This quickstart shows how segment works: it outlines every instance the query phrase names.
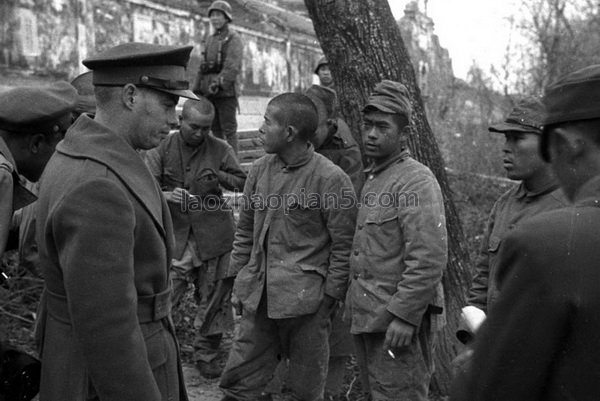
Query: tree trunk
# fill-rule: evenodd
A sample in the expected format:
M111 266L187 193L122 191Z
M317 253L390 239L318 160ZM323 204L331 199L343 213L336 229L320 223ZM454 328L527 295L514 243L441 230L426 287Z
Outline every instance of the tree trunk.
M342 114L350 126L355 137L362 147L360 132L361 110L375 84L383 79L389 79L401 82L408 88L414 112L411 119L413 134L409 139L409 145L415 158L429 167L437 178L444 194L449 244L449 261L443 280L445 291L448 323L440 335L435 357L436 369L431 388L435 393L448 394L451 378L451 361L456 354L459 344L455 336L460 310L465 303L465 293L470 282L469 255L464 245L465 240L449 187L442 157L428 122L413 68L396 22L386 0L304 0L322 48L329 61L339 99Z

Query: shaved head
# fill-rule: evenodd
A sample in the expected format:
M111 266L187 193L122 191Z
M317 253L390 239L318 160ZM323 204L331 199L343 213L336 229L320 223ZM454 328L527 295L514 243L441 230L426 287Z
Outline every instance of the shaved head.
M299 137L307 141L311 139L314 135L318 125L318 112L312 100L305 95L297 93L284 93L273 98L268 104L278 109L277 117L282 125L288 126L292 126L297 129Z
M215 113L215 109L212 103L205 97L199 96L199 100L193 100L189 99L184 102L183 106L182 115L187 116L190 110L194 110L198 111L202 115L206 115L206 116L210 115L214 117Z

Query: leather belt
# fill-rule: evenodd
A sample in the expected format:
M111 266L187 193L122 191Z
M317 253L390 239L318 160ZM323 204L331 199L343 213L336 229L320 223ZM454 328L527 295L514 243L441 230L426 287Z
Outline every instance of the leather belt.
M137 314L139 323L147 323L160 320L168 316L171 310L171 287L166 290L156 294L144 296L138 296L137 301L138 306ZM48 314L59 321L66 324L71 324L71 319L67 304L67 297L57 294L45 289L44 296Z

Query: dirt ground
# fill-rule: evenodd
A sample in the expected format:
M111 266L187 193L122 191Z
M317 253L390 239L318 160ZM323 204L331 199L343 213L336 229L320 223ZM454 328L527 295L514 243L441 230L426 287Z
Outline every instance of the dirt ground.
M223 396L218 387L218 379L209 380L202 377L197 370L192 364L186 363L183 367L184 375L190 401L219 401Z

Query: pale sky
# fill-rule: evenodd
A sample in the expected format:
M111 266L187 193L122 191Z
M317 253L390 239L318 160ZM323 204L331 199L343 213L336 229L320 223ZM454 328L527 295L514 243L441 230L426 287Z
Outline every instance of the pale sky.
M510 23L507 17L516 10L514 0L428 0L428 14L433 20L435 24L435 31L439 38L441 45L449 51L456 77L465 79L468 71L474 59L485 72L489 72L491 63L500 67L510 35ZM404 9L409 0L388 0L395 18L398 19L404 15ZM419 4L423 4L423 0L419 0Z

